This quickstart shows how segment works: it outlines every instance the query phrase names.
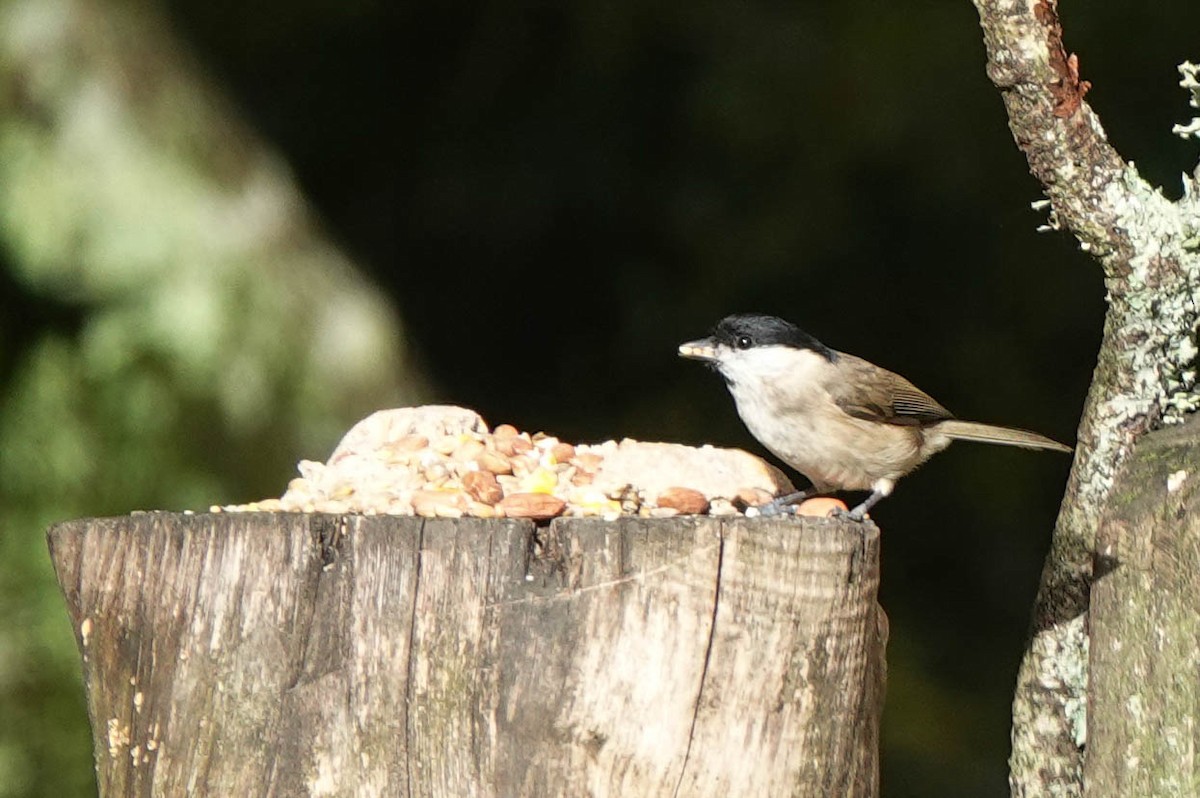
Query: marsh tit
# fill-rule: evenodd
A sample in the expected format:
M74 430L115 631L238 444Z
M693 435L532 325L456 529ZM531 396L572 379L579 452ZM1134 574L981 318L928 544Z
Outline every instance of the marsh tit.
M958 420L940 404L903 377L860 358L831 349L791 323L768 315L738 314L721 319L709 337L680 345L679 355L704 362L722 375L735 401L738 414L754 437L768 450L809 479L813 486L807 490L781 497L760 509L769 515L809 496L838 491L870 491L870 496L848 514L858 521L878 502L891 493L897 481L957 439L1071 453L1072 449L1037 433L1012 428Z

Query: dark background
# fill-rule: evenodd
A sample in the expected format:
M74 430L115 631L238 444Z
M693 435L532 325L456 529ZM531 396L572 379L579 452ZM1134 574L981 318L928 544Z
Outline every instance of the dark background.
M1102 275L1066 234L1034 232L1046 217L1028 206L1042 195L1009 135L1001 98L986 78L978 20L969 2L554 2L185 2L168 3L173 24L213 82L231 96L245 119L286 157L329 233L395 302L440 399L478 409L486 418L583 442L622 436L759 448L740 424L720 380L674 353L727 313L756 310L792 319L827 343L903 373L963 418L1019 425L1072 442L1097 350L1104 312ZM1041 566L1070 462L1064 456L959 444L910 477L873 515L884 531L882 603L891 620L883 786L885 796L1004 796L1011 692ZM1066 43L1095 87L1089 96L1118 150L1171 197L1197 153L1169 130L1191 116L1174 65L1199 56L1200 3L1170 0L1064 8ZM27 331L65 323L56 307L5 284L0 309ZM5 368L21 358L19 335L2 353ZM263 482L282 487L292 474L283 466ZM324 452L286 452L286 463Z
M963 417L1023 425L1070 442L1082 407L1102 324L1103 289L1099 271L1065 235L1035 233L1043 218L1028 207L1040 194L1009 134L1000 97L986 79L976 15L967 2L831 2L784 3L600 2L400 4L175 4L178 26L261 132L282 149L331 230L395 299L443 399L478 409L485 417L582 441L624 436L758 447L741 426L720 381L675 357L675 347L732 311L761 310L795 320L826 342L904 373ZM888 796L1003 794L1010 696L1037 578L1069 464L1065 457L959 444L909 480L874 515L886 531L882 603L892 620L883 784ZM1185 2L1067 9L1068 38L1115 144L1150 177L1176 190L1178 172L1194 164L1195 151L1168 130L1189 115L1174 64L1196 54L1200 14Z

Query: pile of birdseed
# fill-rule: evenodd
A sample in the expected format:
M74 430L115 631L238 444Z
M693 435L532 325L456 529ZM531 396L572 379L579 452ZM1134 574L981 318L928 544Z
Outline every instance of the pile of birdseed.
M560 516L615 518L620 516L669 517L683 514L733 515L794 490L786 475L760 458L740 450L626 440L574 445L542 432L531 434L504 423L491 430L476 412L452 406L425 406L379 411L360 422L348 432L326 462L300 461L299 474L281 498L212 508L215 512L274 511L415 515L426 517L522 518L544 520ZM813 508L823 516L828 508Z

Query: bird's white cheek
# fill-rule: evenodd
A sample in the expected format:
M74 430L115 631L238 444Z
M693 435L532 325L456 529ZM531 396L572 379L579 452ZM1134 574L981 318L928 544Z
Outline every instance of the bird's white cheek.
M721 360L721 370L728 379L743 391L758 391L769 390L775 393L797 390L820 379L829 364L823 357L809 350L799 350L786 347L763 347L742 351L730 351Z

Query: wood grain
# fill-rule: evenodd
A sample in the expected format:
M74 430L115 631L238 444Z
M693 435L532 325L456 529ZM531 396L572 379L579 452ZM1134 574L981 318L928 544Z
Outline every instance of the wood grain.
M50 529L51 552L81 646L101 795L428 796L876 796L886 620L877 605L879 538L876 528L824 519L560 519L542 528L522 521L282 514L183 515L155 513L63 523Z

